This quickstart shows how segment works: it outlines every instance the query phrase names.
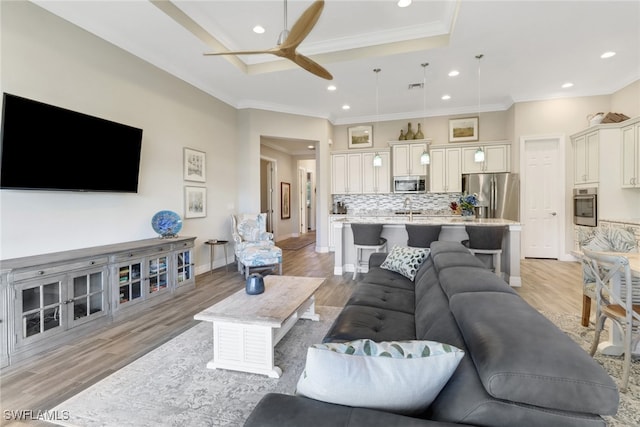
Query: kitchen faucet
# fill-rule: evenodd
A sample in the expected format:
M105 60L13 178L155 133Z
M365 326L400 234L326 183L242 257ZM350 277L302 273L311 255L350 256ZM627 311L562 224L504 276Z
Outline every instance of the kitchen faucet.
M412 221L412 214L413 216L412 207L412 201L410 197L407 197L404 201L403 207L406 209L408 204L409 220L411 223Z

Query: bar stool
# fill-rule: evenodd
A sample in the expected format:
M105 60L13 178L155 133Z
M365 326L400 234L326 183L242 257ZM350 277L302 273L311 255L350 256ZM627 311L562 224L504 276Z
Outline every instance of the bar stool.
M380 237L383 226L382 224L353 224L352 222L351 227L353 235L355 250L355 259L353 280L355 280L358 272L362 264L366 262L366 260L361 260L362 252L363 249L373 250L377 252L383 251L386 247L387 239Z
M487 226L479 225L477 226L465 226L466 231L469 236L468 247L472 254L490 254L493 258L492 266L496 275L501 276L501 266L502 242L506 227L502 226Z

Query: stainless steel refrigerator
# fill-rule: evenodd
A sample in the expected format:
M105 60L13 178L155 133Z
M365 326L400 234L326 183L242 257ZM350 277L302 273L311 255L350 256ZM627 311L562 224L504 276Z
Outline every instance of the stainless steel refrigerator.
M462 177L462 189L465 194L472 194L476 193L478 197L479 216L485 216L489 218L502 218L515 221L519 221L519 196L520 192L519 183L519 175L512 173L483 173L481 174L464 174Z

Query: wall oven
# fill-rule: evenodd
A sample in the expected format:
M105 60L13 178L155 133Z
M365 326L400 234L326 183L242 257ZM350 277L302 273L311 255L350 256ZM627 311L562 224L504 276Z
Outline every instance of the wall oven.
M395 176L393 179L393 189L394 193L422 193L426 192L426 176Z
M577 188L573 190L573 202L574 224L584 226L597 227L597 188Z

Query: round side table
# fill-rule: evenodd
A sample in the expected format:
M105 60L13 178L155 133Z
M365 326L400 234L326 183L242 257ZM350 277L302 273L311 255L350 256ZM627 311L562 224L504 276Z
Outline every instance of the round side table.
M225 271L229 272L228 271L227 250L227 246L228 240L221 240L213 239L205 241L205 245L209 245L210 251L210 270L213 275L213 273L214 251L216 245L222 245L223 247L225 258Z

